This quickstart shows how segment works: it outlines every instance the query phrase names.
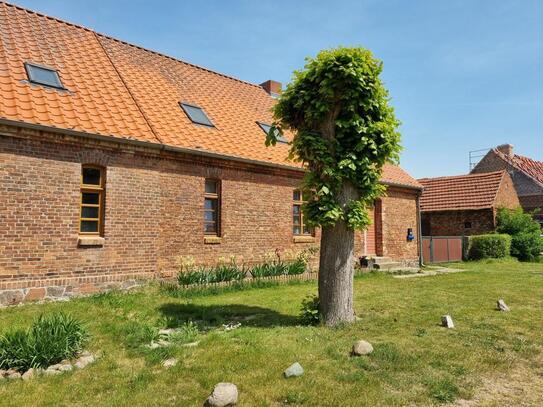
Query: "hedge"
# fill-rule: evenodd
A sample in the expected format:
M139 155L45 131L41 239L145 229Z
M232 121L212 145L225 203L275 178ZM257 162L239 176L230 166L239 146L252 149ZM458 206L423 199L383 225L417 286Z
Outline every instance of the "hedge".
M470 238L469 255L469 259L475 260L489 258L502 258L510 255L511 247L511 236L504 234L489 234L485 235L475 235Z

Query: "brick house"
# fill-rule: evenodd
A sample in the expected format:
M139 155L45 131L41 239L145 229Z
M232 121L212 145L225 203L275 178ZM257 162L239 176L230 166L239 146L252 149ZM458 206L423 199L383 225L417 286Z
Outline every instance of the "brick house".
M272 121L271 108L281 85L271 80L258 86L126 43L73 24L0 2L0 221L0 304L93 292L115 286L127 287L137 280L170 277L177 272L179 256L192 256L201 264L215 264L219 258L234 255L246 262L262 262L266 254L275 250L297 252L319 243L320 234L305 227L300 209L302 198L299 188L304 168L287 160L289 135L274 147L264 147L265 133ZM419 264L418 201L422 186L398 166L386 165L381 182L388 186L388 195L375 203L374 225L356 237L356 254L388 256L406 264ZM407 230L413 231L414 241L407 239Z
M520 205L511 177L506 171L498 171L494 172L478 174L418 179L424 188L420 203L422 231L422 236L467 236L488 233L495 230L497 209L501 207L514 208Z
M488 152L478 163L471 172L472 174L504 170L508 172L512 179L520 201L521 205L525 211L534 213L534 218L543 225L543 161L539 161L523 156L515 154L513 146L509 144L504 144L491 149Z

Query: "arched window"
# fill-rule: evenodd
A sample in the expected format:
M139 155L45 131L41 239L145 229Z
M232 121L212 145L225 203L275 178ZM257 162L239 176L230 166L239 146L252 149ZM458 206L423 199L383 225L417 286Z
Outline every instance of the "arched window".
M82 165L81 182L80 217L79 233L86 235L103 235L104 204L105 198L105 169L99 166L93 165Z

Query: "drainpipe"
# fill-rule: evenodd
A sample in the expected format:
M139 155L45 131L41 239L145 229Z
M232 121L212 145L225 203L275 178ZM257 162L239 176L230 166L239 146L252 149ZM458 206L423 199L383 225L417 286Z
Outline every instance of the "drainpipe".
M422 192L423 191L419 191L417 194L416 200L417 212L417 227L418 231L417 234L419 245L419 266L422 267L424 266L423 261L423 257L422 255L423 251L422 232L421 211L420 203L420 199Z

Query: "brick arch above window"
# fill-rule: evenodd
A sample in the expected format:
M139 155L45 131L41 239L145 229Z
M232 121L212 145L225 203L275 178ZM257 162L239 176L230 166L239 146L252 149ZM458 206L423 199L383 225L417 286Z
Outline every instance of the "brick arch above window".
M112 156L101 151L95 150L87 150L76 153L76 157L78 162L85 165L93 165L101 167L106 167L111 164L113 158Z

